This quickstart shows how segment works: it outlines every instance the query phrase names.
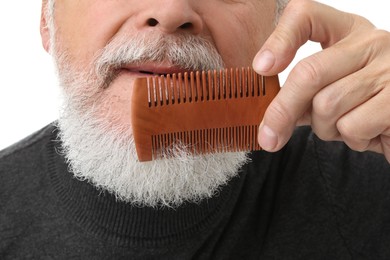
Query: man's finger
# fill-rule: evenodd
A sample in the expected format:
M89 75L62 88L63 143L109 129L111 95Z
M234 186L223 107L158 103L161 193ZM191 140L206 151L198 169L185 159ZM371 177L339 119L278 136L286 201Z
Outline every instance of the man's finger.
M301 61L293 68L281 90L268 107L259 130L259 143L266 151L276 151L283 147L290 137L299 119L303 117L308 109L315 106L312 102L317 93L323 88L345 76L353 73L361 68L365 64L364 53L358 46L346 48L342 46L345 44L340 42L339 46L326 49L307 58Z
M378 78L372 75L375 75L376 66L369 65L363 69L344 77L320 90L314 98L312 102L311 119L310 123L313 130L320 139L328 141L339 140L341 139L340 134L336 126L336 122L344 115L350 111L363 104L376 95L384 88L383 84L378 84Z
M337 128L344 142L353 150L362 151L370 150L371 141L382 135L388 135L390 113L390 110L382 110L388 104L390 97L390 92L388 89L384 89L366 102L357 107L339 119L337 123Z
M311 105L312 100L319 90L337 80L356 71L365 65L367 58L360 45L352 40L347 39L355 23L354 20L355 16L349 14L341 15L340 11L313 1L292 0L287 7L275 31L265 43L254 61L254 67L257 72L266 75L278 73L286 67L292 59L299 47L308 40L320 42L323 47L333 46L309 57L298 63L288 77L285 84L278 95L273 101L266 112L259 130L259 143L266 151L277 151L288 141L297 122L301 118ZM361 48L353 48L354 44Z
M274 75L284 70L290 63L293 59L297 51L303 44L309 40L321 43L323 47L328 47L343 38L351 31L351 27L354 25L353 20L349 14L344 15L339 11L331 7L312 1L291 0L285 9L283 14L275 30L262 47L256 56L253 62L253 68L259 73L265 75Z

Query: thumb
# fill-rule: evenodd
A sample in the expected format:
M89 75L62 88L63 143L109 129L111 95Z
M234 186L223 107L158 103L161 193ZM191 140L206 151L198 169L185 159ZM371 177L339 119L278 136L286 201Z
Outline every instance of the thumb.
M304 29L296 25L298 24L305 25L305 23L297 20L297 19L302 20L303 16L291 17L296 15L291 11L292 7L289 4L285 9L283 15L281 16L278 24L273 32L266 41L255 57L252 65L255 71L263 75L269 76L278 74L286 68L293 60L299 47L303 45L307 40L308 36L304 37L305 33Z
M260 126L258 139L262 148L268 151L276 151L281 149L287 142L291 136L296 125L299 120L309 108L316 93L331 82L339 78L343 70L332 70L332 58L335 54L330 47L350 33L354 18L333 8L314 1L300 0L291 0L287 6L275 30L267 40L255 58L253 64L254 70L260 74L268 76L277 74L285 69L291 62L299 48L308 40L318 42L327 50L317 54L316 58L307 58L305 62L294 67L281 90L268 107L264 115L263 120ZM346 65L345 70L351 69Z
M299 48L308 41L312 41L321 43L322 47L327 47L332 45L344 37L349 31L351 23L350 17L331 7L314 1L298 0L290 0L279 20L279 22L274 31L266 41L255 57L252 64L255 71L260 74L268 76L277 74L287 68L294 58Z

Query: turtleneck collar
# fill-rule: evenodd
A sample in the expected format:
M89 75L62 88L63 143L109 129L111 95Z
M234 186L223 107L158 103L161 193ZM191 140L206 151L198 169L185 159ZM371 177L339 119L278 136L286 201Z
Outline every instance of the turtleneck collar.
M116 200L115 196L103 190L99 190L86 181L77 180L69 170L64 158L56 152L59 147L59 142L54 140L57 133L53 132L53 138L47 148L49 160L49 169L56 199L66 218L96 236L122 246L163 246L169 243L177 242L193 236L198 232L206 232L221 221L225 214L232 210L243 182L243 176L231 180L229 184L221 189L217 196L199 203L188 203L176 209L166 208L135 207L127 203Z

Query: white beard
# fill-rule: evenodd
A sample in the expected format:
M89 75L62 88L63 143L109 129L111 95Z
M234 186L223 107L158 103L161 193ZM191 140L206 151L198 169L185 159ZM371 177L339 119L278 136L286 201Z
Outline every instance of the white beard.
M147 50L138 50L146 43L141 40L140 46L123 48L125 41L118 41L116 54L116 58L111 58L112 52L102 54L99 61L87 72L81 72L68 60L64 52L55 55L61 84L64 90L64 107L58 122L60 132L59 136L62 142L62 151L68 162L71 170L77 178L88 181L97 187L108 191L116 196L120 200L139 206L161 206L176 207L186 202L197 202L215 195L223 185L227 184L233 177L238 175L240 167L249 160L245 152L208 154L204 155L194 155L181 148L172 150L173 157L168 159L161 159L148 162L138 162L133 137L128 125L109 124L110 115L97 117L96 112L104 101L104 90L102 86L109 87L98 73L104 74L123 61L117 61L128 54L132 55L137 49L137 57L125 57L135 62L141 62L145 60L156 60L166 56L166 52L150 57ZM215 64L220 64L219 57L213 58L218 61L210 65L201 63L205 61L194 48L186 48L185 53L181 53L177 57L190 57L179 66L186 64L195 64L194 69L208 69L207 66L215 68ZM207 44L198 50L203 56L208 58L217 56L215 50L204 52L211 47ZM172 52L177 53L181 46L176 46ZM163 49L152 45L152 49ZM166 41L164 49L169 45Z
M148 162L138 162L133 137L125 133L126 129L117 132L99 127L93 120L82 118L75 113L71 115L61 117L59 121L60 137L63 143L63 151L75 176L83 180L88 180L97 187L108 191L116 196L120 200L128 202L138 206L163 206L176 207L185 202L198 202L205 198L209 198L216 194L219 188L227 183L230 179L238 174L239 169L247 160L246 154L242 152L234 153L221 153L195 156L185 152L175 154L173 158L156 160Z

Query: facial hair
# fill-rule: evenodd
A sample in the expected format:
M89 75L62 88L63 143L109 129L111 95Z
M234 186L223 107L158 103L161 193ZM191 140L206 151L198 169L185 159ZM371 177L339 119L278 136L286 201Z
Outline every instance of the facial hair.
M141 64L147 62L157 63L167 61L175 66L190 70L205 70L223 68L223 61L210 40L190 35L168 36L153 36L137 35L131 37L127 36L117 37L104 48L88 68L82 68L67 54L66 49L55 43L55 36L52 40L52 48L63 93L64 104L58 121L59 137L62 142L62 150L71 171L78 179L88 181L98 188L105 190L115 195L117 199L138 206L156 207L160 206L177 207L186 202L196 203L213 196L234 177L238 174L240 167L249 160L245 152L219 153L200 155L193 154L184 147L173 147L169 158L163 158L148 162L138 162L130 124L118 123L114 114L102 114L101 108L105 101L105 92L115 81L118 69L124 64Z

